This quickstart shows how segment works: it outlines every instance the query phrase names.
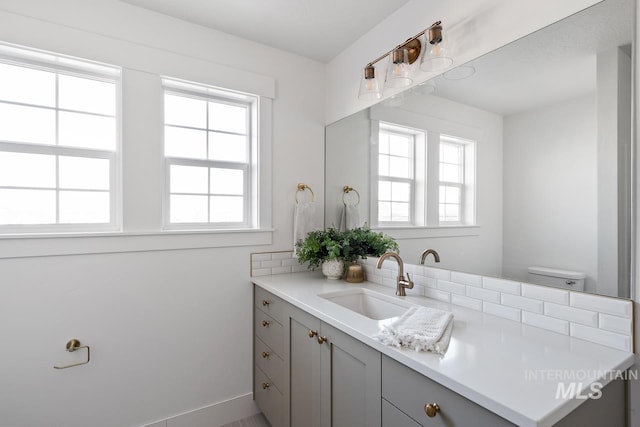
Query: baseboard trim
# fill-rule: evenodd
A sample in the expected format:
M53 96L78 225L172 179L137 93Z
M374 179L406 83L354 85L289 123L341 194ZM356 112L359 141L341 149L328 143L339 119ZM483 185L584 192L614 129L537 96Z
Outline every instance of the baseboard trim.
M185 412L141 427L219 427L224 425L256 414L260 412L253 399L253 393L249 393L197 409Z

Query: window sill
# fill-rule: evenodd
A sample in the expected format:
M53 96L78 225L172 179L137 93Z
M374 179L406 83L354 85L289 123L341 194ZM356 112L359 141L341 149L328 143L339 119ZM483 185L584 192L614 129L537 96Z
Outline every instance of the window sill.
M267 245L272 243L273 228L263 229L223 230L208 230L129 232L79 233L0 235L0 259L68 255L134 252L228 247Z
M480 225L459 225L455 226L450 226L428 227L421 226L415 227L376 227L372 229L386 234L395 239L415 239L430 238L453 237L463 237L476 236L480 235Z

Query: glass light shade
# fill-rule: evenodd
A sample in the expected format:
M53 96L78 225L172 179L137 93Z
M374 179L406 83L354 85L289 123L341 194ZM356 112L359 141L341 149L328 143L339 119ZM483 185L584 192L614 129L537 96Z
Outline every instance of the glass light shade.
M409 86L412 82L412 76L408 56L408 49L396 49L390 54L389 63L387 70L385 86L391 88L401 88Z
M361 79L359 91L358 98L364 100L371 100L380 99L382 96L382 92L379 80L375 75L375 68L370 65L364 68L364 72Z
M422 58L420 69L424 71L430 72L442 70L449 67L453 64L453 59L448 54L446 47L442 42L428 45L430 47L425 52Z

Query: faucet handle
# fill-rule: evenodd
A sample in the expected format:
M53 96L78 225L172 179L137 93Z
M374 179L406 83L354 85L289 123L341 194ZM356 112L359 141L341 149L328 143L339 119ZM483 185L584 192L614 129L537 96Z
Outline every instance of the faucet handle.
M402 286L404 288L413 289L414 285L414 283L411 279L409 273L406 273L406 281L403 276L400 280L400 286Z

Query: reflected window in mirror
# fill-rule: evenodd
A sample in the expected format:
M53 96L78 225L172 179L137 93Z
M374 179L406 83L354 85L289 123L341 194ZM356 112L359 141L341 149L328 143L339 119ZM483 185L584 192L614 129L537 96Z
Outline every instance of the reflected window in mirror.
M475 223L475 195L473 189L475 177L473 171L475 167L475 142L457 137L445 135L440 135L438 173L439 177L438 194L438 225L471 225Z

